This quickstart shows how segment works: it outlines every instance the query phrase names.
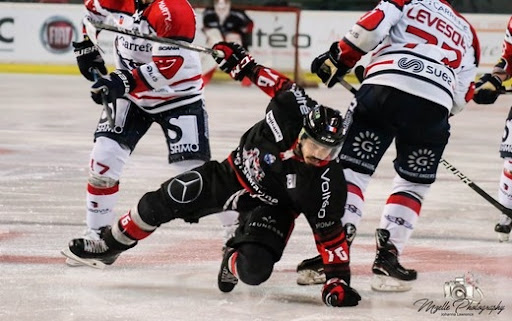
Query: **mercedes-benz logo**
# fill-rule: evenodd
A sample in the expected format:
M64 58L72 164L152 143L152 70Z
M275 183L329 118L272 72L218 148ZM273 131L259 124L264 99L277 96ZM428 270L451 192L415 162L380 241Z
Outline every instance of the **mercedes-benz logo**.
M198 172L194 171L190 171L181 174L175 177L169 184L167 190L169 195L175 202L184 204L189 203L193 201L198 198L201 193L203 185L202 177Z

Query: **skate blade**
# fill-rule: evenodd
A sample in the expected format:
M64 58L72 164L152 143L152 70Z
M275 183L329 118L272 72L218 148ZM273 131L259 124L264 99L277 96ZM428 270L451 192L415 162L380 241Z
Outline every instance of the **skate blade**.
M408 291L412 289L412 285L411 281L404 281L394 278L388 276L380 275L374 275L371 281L371 289L378 292L404 292Z
M66 262L67 264L67 260L72 260L76 262L78 264L89 266L98 269L104 269L106 265L102 262L94 259L83 259L73 254L68 248L61 250L61 254L65 256L67 258ZM74 265L75 267L79 265Z
M72 267L80 267L85 265L83 264L82 263L68 257L66 257L66 261L65 262L67 266Z
M326 281L326 277L324 273L318 273L317 271L313 270L303 270L296 272L298 273L297 282L298 285L305 285L324 284Z
M497 232L498 236L498 239L500 243L503 242L508 242L509 240L509 238L510 234Z

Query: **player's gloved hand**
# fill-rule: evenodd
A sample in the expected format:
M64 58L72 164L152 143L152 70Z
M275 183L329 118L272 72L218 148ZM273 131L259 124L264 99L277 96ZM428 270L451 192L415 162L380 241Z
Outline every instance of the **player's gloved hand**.
M106 97L108 102L110 103L130 92L135 86L135 81L132 75L129 71L125 70L118 69L106 76L105 78L101 77L92 85L91 90L91 98L98 104L102 104L102 93L104 93Z
M213 49L220 51L224 54L224 57L214 57L215 61L218 63L221 70L227 73L234 79L239 81L249 74L249 73L256 64L252 56L246 52L242 46L238 44L231 42L219 42L213 46Z
M311 72L317 74L324 84L329 88L333 87L350 69L350 68L346 66L340 61L341 51L338 42L334 42L328 51L320 55L314 59L311 65Z
M79 69L82 75L87 79L91 81L95 81L93 71L95 69L99 71L102 75L107 75L107 70L103 59L100 53L97 48L89 39L90 38L86 38L81 42L73 42L74 51Z
M336 307L349 306L356 306L361 299L361 297L356 290L347 285L346 282L338 278L330 278L324 285L322 291L322 299L324 303L328 306Z
M475 91L473 99L477 104L492 104L496 101L498 96L506 91L499 76L487 73L482 76L475 84Z

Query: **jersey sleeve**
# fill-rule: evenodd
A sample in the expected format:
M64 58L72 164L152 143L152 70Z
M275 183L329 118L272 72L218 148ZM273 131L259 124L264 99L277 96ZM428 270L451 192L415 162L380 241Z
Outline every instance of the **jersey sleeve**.
M248 77L250 78L253 83L257 85L260 89L271 97L275 97L281 92L286 90L290 88L294 83L293 81L284 75L275 70L261 65L256 65L252 70Z
M392 26L396 24L402 17L404 5L411 0L383 0L373 10L368 12L362 16L343 38L339 41L339 46L341 50L340 60L348 67L353 67L361 58L364 55L378 46L387 36Z
M456 114L463 110L467 103L473 98L475 87L474 81L479 63L480 57L480 47L478 38L475 30L471 26L471 32L473 39L471 46L468 47L466 52L462 58L461 67L457 69L457 82L454 89L453 107L450 111L452 115Z
M497 73L501 74L506 73L508 80L512 75L512 16L508 23L503 44L502 55L499 61L495 66L492 73Z
M346 183L341 164L332 161L328 166L316 168L317 172L308 179L307 185L302 192L305 196L303 201L299 201L303 212L313 232L316 246L318 251L322 258L324 265L324 269L327 279L335 277L341 278L350 284L350 251L342 224L341 219L344 213L344 209L346 202Z
M199 63L188 63L198 60L193 57L198 53L174 45L166 44L153 43L152 54L152 61L142 65L132 71L136 84L131 93L139 93L145 91L157 89L169 85L173 86L191 81L197 81L201 76L201 71ZM172 7L169 1L160 1L152 4L145 13L148 23L158 37L162 37L180 41L193 42L196 30L195 13L187 1L174 1Z

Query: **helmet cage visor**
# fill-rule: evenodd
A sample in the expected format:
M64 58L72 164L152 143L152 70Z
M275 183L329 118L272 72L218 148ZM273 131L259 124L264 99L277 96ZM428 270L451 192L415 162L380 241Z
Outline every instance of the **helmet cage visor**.
M299 135L299 143L302 149L302 153L304 157L313 157L318 160L323 161L329 161L337 158L341 150L342 144L340 143L336 145L328 145L319 141L312 136L303 128L302 129Z

